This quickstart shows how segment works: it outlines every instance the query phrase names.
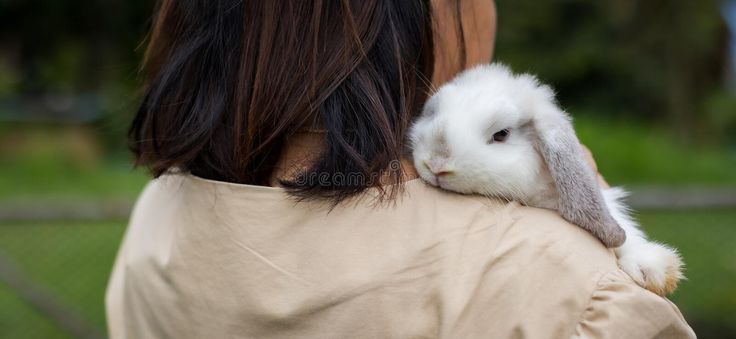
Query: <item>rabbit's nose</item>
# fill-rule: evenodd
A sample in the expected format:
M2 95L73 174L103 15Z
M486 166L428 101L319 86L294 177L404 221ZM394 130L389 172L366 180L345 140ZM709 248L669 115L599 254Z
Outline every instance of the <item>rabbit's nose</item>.
M438 177L447 175L452 174L452 170L448 167L448 163L447 159L441 158L433 158L428 162L423 163L426 167L426 168Z

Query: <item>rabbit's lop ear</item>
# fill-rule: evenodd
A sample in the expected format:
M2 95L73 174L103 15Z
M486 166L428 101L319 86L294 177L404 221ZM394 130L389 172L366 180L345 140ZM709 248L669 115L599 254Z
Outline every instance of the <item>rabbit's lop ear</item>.
M537 135L536 141L538 149L545 161L552 177L559 195L558 210L563 218L587 230L609 248L622 246L626 238L626 234L610 214L603 197L597 181L597 176L587 162L583 151L574 131L570 118L551 100L543 100L544 102L538 102L532 122Z

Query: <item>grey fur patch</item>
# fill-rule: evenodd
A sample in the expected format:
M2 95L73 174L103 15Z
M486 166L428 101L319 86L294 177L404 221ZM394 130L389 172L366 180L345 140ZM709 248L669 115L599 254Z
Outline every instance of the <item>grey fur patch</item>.
M588 164L569 118L561 110L552 114L540 115L532 122L537 135L537 146L549 169L559 195L558 204L558 211L564 219L583 228L599 239L605 245L610 248L622 246L626 238L625 232L612 217L606 205L597 181L596 175Z
M439 107L439 99L437 99L437 96L431 96L424 105L421 116L428 119L433 117L437 114Z
M447 143L447 139L445 130L444 126L438 126L433 132L434 143L438 147L434 151L444 156L449 157L449 149Z

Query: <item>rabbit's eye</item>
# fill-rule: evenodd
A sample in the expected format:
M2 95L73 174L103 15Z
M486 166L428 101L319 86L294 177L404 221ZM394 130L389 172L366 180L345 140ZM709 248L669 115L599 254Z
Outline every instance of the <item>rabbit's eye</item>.
M509 129L504 129L498 132L497 132L493 135L492 140L488 143L501 142L505 142L509 136L510 134Z

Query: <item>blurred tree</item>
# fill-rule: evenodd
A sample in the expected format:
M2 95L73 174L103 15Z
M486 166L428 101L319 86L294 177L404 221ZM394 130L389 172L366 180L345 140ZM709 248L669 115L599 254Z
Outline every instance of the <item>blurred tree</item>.
M137 66L141 51L137 48L146 31L155 1L147 0L0 0L0 72L5 73L0 76L0 117L3 109L13 111L11 116L21 117L25 122L28 116L45 110L49 121L65 121L69 124L85 122L87 134L96 137L95 142L102 142L108 151L124 152L124 137L130 115L133 111L137 100L134 94L137 84Z
M21 72L21 78L15 90L19 92L54 91L78 91L95 90L107 82L123 80L134 71L137 60L134 50L145 29L146 20L150 17L152 2L141 0L0 0L0 56Z
M575 110L622 116L667 124L678 139L721 140L731 134L726 129L736 125L736 109L729 112L734 95L722 90L726 64L728 30L719 13L719 0L497 0L499 18L497 59L509 63L515 70L535 72L558 89L562 104ZM78 94L93 93L103 112L101 124L117 131L104 134L109 145L120 145L128 115L135 107L136 66L141 53L137 47L145 33L154 3L150 0L0 0L0 98L65 93Z
M499 19L496 59L511 64L515 69L536 72L544 80L553 84L559 92L564 105L585 111L594 111L598 114L624 115L630 118L654 120L667 123L678 137L696 139L709 134L708 114L703 114L703 108L712 93L722 88L726 65L727 29L719 12L718 2L714 0L609 0L601 1L579 0L497 0Z

